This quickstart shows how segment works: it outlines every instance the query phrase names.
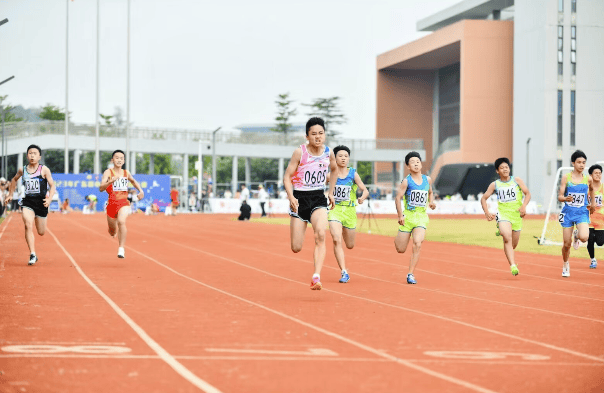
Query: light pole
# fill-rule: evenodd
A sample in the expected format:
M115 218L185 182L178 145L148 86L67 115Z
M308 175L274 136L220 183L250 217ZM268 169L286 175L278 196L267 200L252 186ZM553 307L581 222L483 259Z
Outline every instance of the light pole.
M68 62L69 56L68 52L69 22L69 4L70 0L66 0L66 54L65 73L66 77L65 82L65 142L64 161L65 159L64 172L65 174L69 173L69 122L68 99Z
M526 181L526 186L528 189L529 185L529 145L531 140L530 136L527 140L526 145L526 174L527 172Z
M127 5L127 16L128 20L127 25L127 84L126 123L126 163L129 163L130 151L130 135L129 131L130 125L130 14L131 4L130 0L128 0Z
M222 127L218 127L217 129L213 131L212 138L212 183L213 181L212 189L213 193L214 191L214 196L216 196L216 190L217 190L216 186L217 182L216 173L216 134L221 128Z
M99 121L99 71L100 73L99 67L100 61L99 56L100 26L100 6L99 4L100 0L97 0L97 25L96 66L96 100L95 123L95 145L94 168L94 173L99 175L100 171L100 156Z

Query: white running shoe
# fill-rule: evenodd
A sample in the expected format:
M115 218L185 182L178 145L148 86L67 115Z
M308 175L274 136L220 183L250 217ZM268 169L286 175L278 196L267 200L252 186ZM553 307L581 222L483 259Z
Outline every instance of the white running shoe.
M570 277L570 272L569 268L563 268L562 275L562 277Z
M30 254L30 258L28 264L29 265L34 265L38 260L37 256L34 254Z
M118 258L125 258L125 251L123 247L119 247L118 250L118 255L117 253Z
M578 238L578 231L576 228L573 233L574 240L572 245L575 250L578 250L580 246L580 241Z

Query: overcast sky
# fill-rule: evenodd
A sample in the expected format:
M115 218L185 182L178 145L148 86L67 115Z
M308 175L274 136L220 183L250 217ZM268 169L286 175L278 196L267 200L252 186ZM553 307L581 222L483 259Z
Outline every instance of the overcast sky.
M232 128L240 124L274 122L275 100L279 93L289 92L299 108L299 114L293 122L305 122L307 109L300 105L319 97L340 96L349 123L339 128L347 138L375 138L376 86L376 55L426 35L416 31L416 21L455 4L461 0L315 0L293 1L281 0L231 1L177 0L131 0L131 120L135 126L163 127L197 129ZM9 95L8 103L27 107L53 104L65 108L65 28L66 0L0 0L0 19L8 18L10 22L0 27L0 81L14 74L16 78L0 87L0 95ZM96 0L75 0L69 2L69 109L76 123L93 123L95 115L96 19ZM126 108L126 66L127 0L100 0L100 113L113 114L117 106Z

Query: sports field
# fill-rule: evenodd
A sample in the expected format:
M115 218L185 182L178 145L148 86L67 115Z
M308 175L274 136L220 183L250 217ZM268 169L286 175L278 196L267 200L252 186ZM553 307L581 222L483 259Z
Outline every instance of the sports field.
M0 391L7 392L389 392L595 392L604 390L604 272L589 269L585 260L571 259L571 277L562 279L560 257L518 252L520 276L512 277L500 249L426 241L416 273L418 285L408 285L404 282L410 255L394 253L391 237L359 233L355 249L346 251L352 281L339 285L339 273L330 244L322 277L324 291L309 291L312 268L313 234L307 230L305 248L296 255L290 251L288 226L234 221L232 216L203 215L157 216L130 216L125 260L116 258L117 242L107 234L105 215L50 214L47 235L36 238L39 263L27 267L28 254L20 215L13 214L0 224ZM450 227L458 234L470 221L451 221ZM499 242L492 224L483 235ZM437 219L432 220L429 232L437 233Z

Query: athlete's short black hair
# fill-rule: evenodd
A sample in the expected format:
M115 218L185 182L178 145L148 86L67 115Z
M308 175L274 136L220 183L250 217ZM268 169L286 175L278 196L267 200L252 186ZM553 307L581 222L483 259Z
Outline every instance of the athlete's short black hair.
M586 155L583 151L579 150L576 150L571 156L571 162L574 163L577 159L583 157L581 158L587 159Z
M405 156L405 164L408 165L411 158L415 157L419 158L420 162L422 161L421 157L419 153L415 151L413 151L409 153Z
M589 175L593 175L591 174L597 169L599 169L601 173L602 171L602 166L598 164L595 164L591 166L588 171Z
M337 155L338 152L344 150L342 151L346 151L350 157L350 150L347 146L341 145L339 145L333 149L334 155L334 156Z
M503 163L506 163L510 168L510 163L509 159L505 157L501 157L496 160L494 164L496 170L499 170L499 166Z
M313 117L309 119L306 124L306 133L307 137L310 130L311 127L315 125L319 125L323 127L324 131L325 129L325 127L324 120L318 117Z
M33 144L31 145L27 148L26 153L28 153L30 149L34 148L38 150L40 155L42 155L42 149L37 145Z

